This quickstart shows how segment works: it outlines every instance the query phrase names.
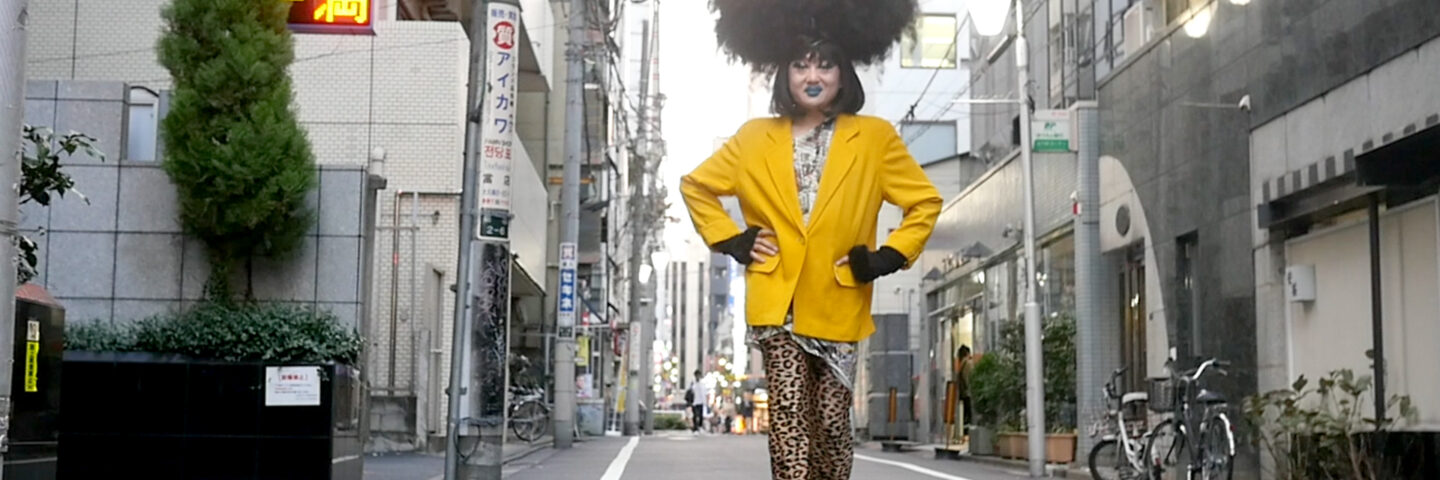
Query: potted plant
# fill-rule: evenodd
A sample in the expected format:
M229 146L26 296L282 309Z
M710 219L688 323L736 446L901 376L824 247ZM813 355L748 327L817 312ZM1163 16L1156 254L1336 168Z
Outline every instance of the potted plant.
M346 478L346 473L361 468L359 461L340 469L332 460L338 456L362 457L364 444L358 428L363 410L360 372L356 369L364 339L327 311L279 303L207 303L133 322L71 322L65 329L60 409L70 413L60 419L60 478L106 478L105 473L128 468L105 461L120 452L135 465L162 465L179 469L198 478L268 478L264 472L287 471L296 478L319 479ZM172 445L206 453L200 460L176 461ZM280 450L265 448L274 444L285 445ZM128 415L113 415L120 408Z
M1014 406L1023 404L1024 385L1020 365L1002 350L981 356L975 367L969 388L973 404L972 409L976 417L975 425L972 429L970 448L972 455L997 455L1013 458L1017 456L1015 439L1019 438L1018 446L1023 452L1024 438L1014 433L1020 429L1020 415Z
M1077 441L1075 415L1076 397L1076 353L1075 340L1076 328L1074 318L1069 312L1062 312L1045 321L1043 327L1042 351L1044 356L1043 373L1045 384L1045 420L1047 428L1046 447L1047 462L1064 464L1074 462Z
M1262 447L1270 460L1266 466L1270 477L1279 480L1296 480L1316 478L1341 478L1361 480L1388 478L1435 478L1432 472L1424 472L1425 442L1402 430L1418 421L1418 411L1408 395L1390 395L1385 404L1392 414L1381 420L1369 415L1374 397L1372 377L1343 369L1333 371L1313 382L1302 375L1290 387L1246 398L1244 408L1248 436Z
M1025 422L1024 328L1022 322L1006 322L1001 327L999 345L995 352L986 355L977 364L971 387L977 417L983 426L995 429L997 455L1007 458L1028 458L1028 428ZM1047 463L1073 463L1075 455L1077 439L1074 413L1076 401L1075 382L1075 325L1073 315L1063 312L1045 320L1042 347L1044 361L1043 373L1046 389L1045 413L1047 430L1046 443ZM975 436L972 436L972 452L975 452Z

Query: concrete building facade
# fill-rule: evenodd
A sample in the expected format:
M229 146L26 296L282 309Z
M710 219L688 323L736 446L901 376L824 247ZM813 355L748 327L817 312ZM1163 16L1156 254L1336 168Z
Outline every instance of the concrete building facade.
M433 436L443 436L444 383L448 376L458 231L458 205L462 168L468 41L460 20L470 14L460 1L449 7L455 18L431 18L440 11L423 12L410 2L385 1L374 4L374 35L295 34L295 60L291 68L298 119L307 132L317 163L324 168L364 169L389 181L373 205L372 287L358 294L366 309L346 317L366 317L367 356L374 450L423 448ZM129 141L131 133L156 130L170 83L168 72L157 63L154 47L161 32L163 0L129 0L121 2L69 2L44 0L32 2L26 77L32 80L94 80L123 83L121 101L85 103L85 116L94 120L66 121L56 113L57 123L99 137L99 147L125 162L130 154L147 152ZM527 0L523 3L523 28L521 104L532 101L542 108L520 111L512 184L515 221L511 228L515 257L513 329L538 335L546 316L544 273L554 256L543 247L550 236L541 222L551 216L545 200L546 158L562 158L561 148L549 149L549 142L558 142L563 128L545 128L563 122L563 108L556 120L548 93L563 40L556 41L555 15L546 0ZM517 333L514 343L539 360L542 344ZM59 98L52 83L38 95ZM123 116L126 122L109 124L103 118ZM132 312L122 309L112 314L121 321ZM126 169L140 175L154 169ZM533 146L539 151L533 157L525 148Z

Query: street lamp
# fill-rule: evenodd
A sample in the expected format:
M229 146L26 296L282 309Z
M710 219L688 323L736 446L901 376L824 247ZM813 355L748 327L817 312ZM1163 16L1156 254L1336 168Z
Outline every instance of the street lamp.
M1043 365L1041 350L1041 322L1039 306L1036 300L1035 243L1035 212L1030 107L1028 91L1028 47L1025 35L1024 2L1008 0L973 0L969 2L970 14L977 33L988 36L998 35L1003 29L1007 6L1014 5L1016 31L1015 52L1020 113L1021 151L1025 215L1024 242L1026 294L1024 306L1025 356L1027 392L1026 407L1027 412L1029 472L1032 477L1044 477L1045 447Z
M1206 34L1213 19L1214 5L1212 4L1200 8L1194 12L1189 20L1185 22L1183 28L1186 34L1192 38L1198 38L1202 37Z

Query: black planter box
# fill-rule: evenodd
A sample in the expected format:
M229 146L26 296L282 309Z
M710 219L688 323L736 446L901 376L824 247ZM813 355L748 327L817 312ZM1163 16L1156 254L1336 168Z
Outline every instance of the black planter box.
M10 393L13 403L8 443L9 449L4 458L4 476L6 480L48 480L56 478L61 397L61 369L64 340L63 336L65 312L43 289L33 285L23 285L17 293L12 364L12 388Z
M1353 438L1374 467L1376 478L1391 480L1431 480L1440 478L1440 432L1414 431L1390 431L1388 432L1372 432L1355 434ZM1296 451L1314 450L1313 439L1303 436L1298 436L1292 441ZM1318 464L1309 464L1302 466L1308 470L1303 475L1307 478L1323 478L1328 476Z
M266 406L266 367L291 366L197 360L184 357L137 353L65 352L62 387L59 479L144 478L155 480L288 480L359 480L362 474L362 445L358 436L358 399L356 371L345 365L309 365L322 368L319 406Z

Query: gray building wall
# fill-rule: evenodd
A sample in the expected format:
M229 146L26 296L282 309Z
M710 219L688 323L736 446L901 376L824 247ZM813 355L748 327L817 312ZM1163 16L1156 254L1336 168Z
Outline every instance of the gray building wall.
M203 288L210 271L202 243L182 234L175 189L158 163L122 159L125 85L114 82L30 81L25 106L25 123L37 126L53 126L57 132L78 131L94 137L107 158L103 163L80 155L69 159L65 167L88 202L77 195L67 195L47 208L32 203L23 207L21 229L40 245L39 275L33 282L46 287L67 310L69 319L80 321L128 322L189 306L203 298ZM254 279L255 294L258 299L309 305L334 312L345 326L358 329L362 299L362 204L366 172L357 166L320 167L317 186L308 200L318 219L295 258L287 262L257 261ZM236 286L244 286L242 272L237 272Z
M1198 235L1200 261L1196 262L1197 306L1192 322L1182 315L1168 315L1172 343L1182 355L1221 356L1237 363L1229 379L1216 379L1230 395L1253 393L1256 384L1254 264L1251 250L1252 208L1248 137L1251 130L1440 34L1440 3L1428 0L1373 2L1300 0L1283 2L1254 2L1244 7L1218 1L1208 34L1196 39L1179 32L1179 25L1158 27L1155 40L1101 81L1102 154L1118 158L1131 176L1147 215L1166 305L1176 305L1176 238L1193 231ZM1245 95L1251 96L1251 111L1220 107L1235 104Z
M1018 245L1023 236L1005 233L1008 226L1018 230L1024 225L1023 170L1018 154L1000 163L978 179L958 197L949 201L941 213L926 249L937 256L927 258L926 271L939 265L942 254L960 260L959 251L979 241L996 254ZM1034 157L1036 220L1038 235L1043 236L1060 228L1069 226L1072 222L1071 195L1075 189L1076 167L1075 154L1036 153Z

